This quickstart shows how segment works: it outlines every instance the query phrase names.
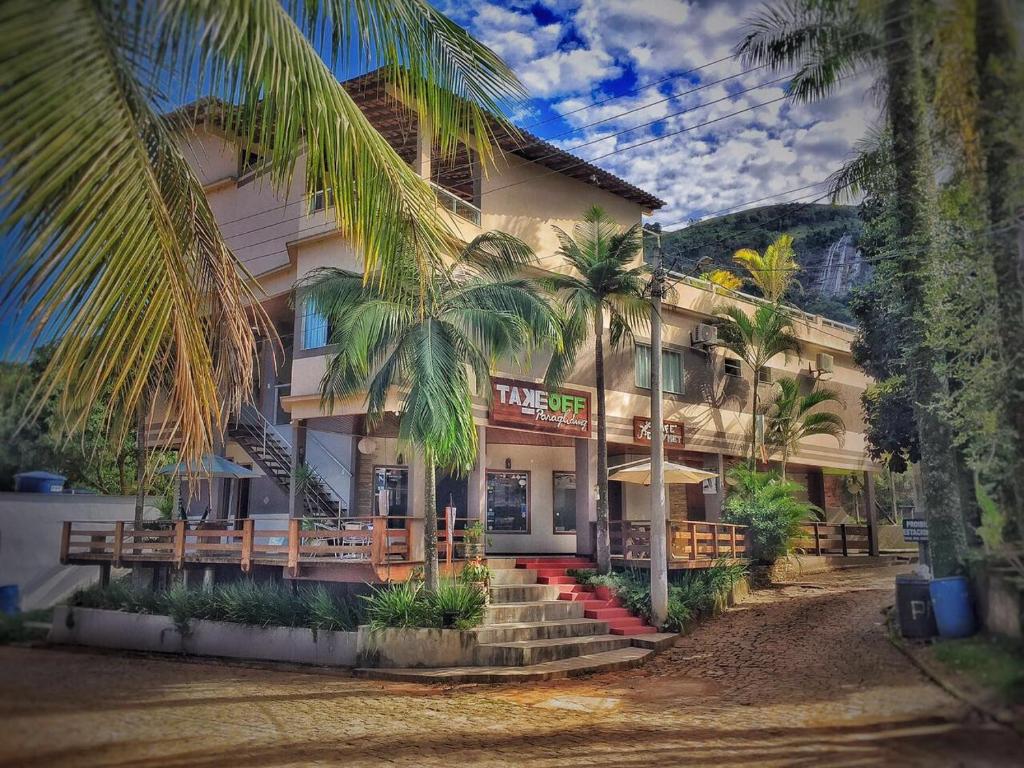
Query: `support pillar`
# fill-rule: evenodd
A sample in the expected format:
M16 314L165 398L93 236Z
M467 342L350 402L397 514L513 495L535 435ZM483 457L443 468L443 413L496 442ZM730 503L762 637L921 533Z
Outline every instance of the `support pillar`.
M477 460L467 480L467 525L477 520L486 525L487 489L486 485L487 455L486 441L487 437L487 427L482 425L477 427L478 445L478 451Z
M288 508L290 518L304 517L304 504L300 492L297 474L298 467L305 463L306 453L306 420L299 419L292 422L292 447L290 459L291 467L289 485Z
M866 477L865 490L866 518L869 530L869 553L872 557L880 555L879 526L878 514L876 504L876 495L874 479L874 474L871 471L865 472Z
M425 462L421 454L406 454L405 459L409 469L409 490L407 515L414 519L408 520L410 560L422 560L424 556L424 545L423 540L425 515L434 513L435 511L425 509Z
M575 441L576 498L576 555L592 558L596 551L596 540L595 533L597 502L597 447L596 440L578 437Z

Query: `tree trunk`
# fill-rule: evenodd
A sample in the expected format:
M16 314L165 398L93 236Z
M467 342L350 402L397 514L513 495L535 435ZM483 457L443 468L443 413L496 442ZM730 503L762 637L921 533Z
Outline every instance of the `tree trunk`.
M1001 322L999 330L1005 359L1005 379L1003 389L1014 438L1009 454L1010 466L1002 468L1000 480L1006 505L1014 511L1018 528L1024 532L1024 252L1019 245L1023 227L1019 217L1024 213L1024 182L1020 170L1024 153L1022 129L1024 122L1024 75L1019 57L1017 27L1007 0L976 0L976 38L979 109L978 132L984 161L988 224L992 230L987 244L996 278L996 294Z
M426 452L424 458L424 553L424 577L426 589L436 590L439 584L437 540L436 489L436 472L435 463L430 453Z
M956 572L966 552L966 539L957 478L957 468L952 431L934 407L947 390L947 382L938 376L936 354L926 338L928 324L927 279L932 258L936 189L920 59L917 19L921 14L916 0L890 0L886 9L887 114L892 135L898 204L896 214L903 280L903 295L912 319L909 330L907 366L921 446L921 463L925 512L928 520L932 566L936 577Z
M751 467L756 469L757 463L757 422L758 398L759 376L761 367L755 367L753 370L752 412L751 453Z
M147 412L144 399L140 399L137 409L136 450L136 474L137 484L134 515L135 524L142 524L144 517L144 505L146 486L146 468L147 461L145 445L145 437L147 417Z
M605 388L603 350L603 310L599 305L595 313L595 375L597 394L598 494L596 509L596 551L598 572L606 574L611 572L610 549L609 514L607 430L605 408L606 393Z

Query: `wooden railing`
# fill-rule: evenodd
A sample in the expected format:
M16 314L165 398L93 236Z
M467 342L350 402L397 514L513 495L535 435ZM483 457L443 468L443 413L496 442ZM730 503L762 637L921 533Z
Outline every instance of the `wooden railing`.
M870 526L857 524L828 524L815 522L802 525L803 536L795 543L795 549L805 554L824 555L838 555L849 556L855 554L869 554L871 549L871 538L872 534Z
M256 530L254 519L244 519L236 525L227 523L208 523L192 529L186 521L132 522L67 521L63 523L60 554L61 562L109 562L118 567L135 562L166 562L181 569L187 562L216 563L238 563L242 571L248 572L254 563L284 565L296 574L301 564L353 561L380 564L408 561L410 551L410 530L408 524L402 528L388 528L388 521L397 518L367 517L350 517L324 522L318 519L290 519L281 530Z
M731 559L743 559L746 555L745 527L729 524L698 521L667 521L667 540L670 565L675 564L692 565L698 563L704 564L724 558ZM650 560L650 544L651 526L650 521L614 521L610 523L611 551L613 556L626 560Z

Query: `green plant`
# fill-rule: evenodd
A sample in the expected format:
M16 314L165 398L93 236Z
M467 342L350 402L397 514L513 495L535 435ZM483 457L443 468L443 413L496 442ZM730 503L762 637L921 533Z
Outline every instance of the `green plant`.
M801 394L799 382L793 377L785 377L778 380L772 398L765 405L765 445L771 451L777 450L781 455L781 476L785 479L788 460L805 438L817 435L831 436L841 443L845 435L846 427L842 417L835 413L827 411L811 412L823 403L832 403L845 407L838 393L831 390L813 387L807 394Z
M486 603L486 595L472 584L446 581L442 581L436 590L427 592L425 596L430 618L430 625L445 629L465 630L479 625L483 619Z
M352 631L362 622L362 607L361 603L335 599L323 585L300 588L299 596L305 611L306 625L312 629L326 631Z
M759 472L746 466L737 466L730 471L727 477L731 487L725 503L725 522L747 526L745 534L752 560L768 564L789 554L796 539L800 537L802 523L817 516L821 511L814 505L795 498L799 487L796 483L781 479L776 472Z
M489 582L491 575L491 569L480 560L472 560L465 563L458 577L462 583L484 583Z
M388 628L405 628L429 626L429 613L421 594L423 590L421 582L411 580L402 582L373 587L370 594L363 596L367 620L372 631L378 631Z
M734 255L734 260L745 268L753 281L766 300L775 304L780 303L786 293L795 281L795 276L799 268L793 246L793 236L786 234L781 234L765 249L763 255L754 249L746 248L737 250Z

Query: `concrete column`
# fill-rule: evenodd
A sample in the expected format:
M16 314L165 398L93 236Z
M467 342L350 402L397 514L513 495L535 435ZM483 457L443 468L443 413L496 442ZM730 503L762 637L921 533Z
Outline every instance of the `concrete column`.
M880 552L879 533L879 523L876 502L876 496L874 478L874 474L869 471L864 473L866 477L865 492L866 517L869 528L869 539L870 543L869 554L872 556L878 556Z
M597 440L578 438L575 442L576 500L576 553L581 556L593 556L596 550L593 527L596 520L597 490Z
M306 454L306 424L305 420L300 419L292 421L291 478L290 476L288 507L290 518L303 517L304 513L303 500L298 492L298 486L296 474L298 467L305 462Z
M718 492L713 495L704 495L706 518L708 522L721 522L725 493L725 459L722 453L706 458L704 468L708 471L712 471L718 473Z
M347 515L352 516L356 516L357 502L359 462L363 459L358 450L358 445L363 436L355 434L351 436L350 453L350 473L347 479Z
M423 536L425 514L432 513L424 508L425 502L425 463L421 454L411 455L407 452L405 459L409 469L409 504L408 515L414 519L409 521L410 537L409 544L411 560L422 560L424 551Z
M427 126L423 126L422 121L417 128L417 148L416 157L414 163L414 169L418 175L425 179L430 179L432 171L432 147L433 141Z
M486 443L487 427L482 425L477 427L478 441L478 454L476 464L470 473L467 482L467 519L470 523L476 519L485 524L486 516L487 492L486 484L487 456Z

